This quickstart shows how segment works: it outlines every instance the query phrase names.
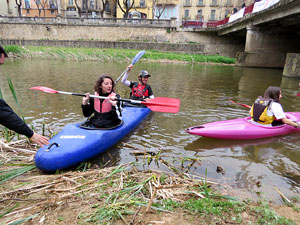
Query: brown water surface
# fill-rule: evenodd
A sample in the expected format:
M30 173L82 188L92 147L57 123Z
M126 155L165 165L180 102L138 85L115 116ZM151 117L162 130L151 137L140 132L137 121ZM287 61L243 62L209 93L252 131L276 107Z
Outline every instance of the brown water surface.
M280 203L280 195L274 190L273 184L289 198L299 197L300 189L300 177L296 175L300 173L300 133L274 138L242 141L220 140L193 136L184 131L188 127L214 121L223 120L247 116L249 111L245 108L231 103L226 99L232 99L243 104L251 104L258 95L263 95L265 89L270 85L282 87L283 96L282 103L285 111L299 111L300 105L300 99L297 95L299 79L282 78L282 70L266 69L241 68L229 66L218 66L179 64L146 63L138 62L129 77L131 81L136 80L138 71L142 69L148 70L151 75L150 82L156 96L180 98L181 102L180 112L176 114L154 112L133 132L121 141L129 145L119 144L108 151L118 165L138 160L130 153L134 149L156 152L162 151L161 156L177 167L181 168L181 160L185 157L198 158L202 160L193 164L190 160L183 163L184 171L204 176L207 170L207 176L217 182L230 186L237 190L248 190L252 193L252 197L259 193L264 197ZM13 108L17 109L7 84L7 75L11 78L14 84L25 118L35 126L37 131L41 133L42 121L45 121L50 130L58 133L66 124L85 120L80 109L81 98L67 95L48 94L28 89L33 86L46 86L57 90L82 93L89 92L93 93L93 85L99 74L108 73L116 79L127 66L123 63L77 61L37 60L9 60L0 69L0 85L4 98ZM118 82L117 89L122 97L128 97L129 89ZM157 165L154 161L142 168L162 169L168 170L162 163ZM102 158L108 158L106 154L93 161L99 164L103 163ZM225 171L219 174L216 170L217 166L221 166ZM143 162L141 156L138 161Z

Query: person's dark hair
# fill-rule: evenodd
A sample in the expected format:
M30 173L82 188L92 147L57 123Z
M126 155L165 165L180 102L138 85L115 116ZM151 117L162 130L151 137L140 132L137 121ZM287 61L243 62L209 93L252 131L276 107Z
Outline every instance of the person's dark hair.
M270 86L266 89L266 90L264 94L264 98L269 99L273 99L274 101L279 103L280 101L279 99L281 90L280 87Z
M0 45L0 55L3 54L4 54L4 55L7 59L8 56L3 47Z
M100 76L97 80L95 84L94 89L98 94L99 92L99 96L100 95L104 94L102 93L102 89L100 87L104 81L105 78L107 78L111 80L112 82L112 91L114 91L114 88L115 84L112 77L106 74L104 74Z

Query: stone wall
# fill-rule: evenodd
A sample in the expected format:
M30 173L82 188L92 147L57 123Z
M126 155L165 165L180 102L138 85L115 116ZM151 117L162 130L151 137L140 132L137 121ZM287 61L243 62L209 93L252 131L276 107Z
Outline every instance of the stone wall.
M0 23L0 39L3 44L32 45L70 46L73 47L97 47L101 48L105 47L114 48L152 49L168 51L194 53L211 54L218 54L226 56L235 57L237 51L243 51L245 42L244 38L222 37L217 36L216 32L192 32L180 31L168 28L131 27L93 26L64 25L60 24L22 24Z

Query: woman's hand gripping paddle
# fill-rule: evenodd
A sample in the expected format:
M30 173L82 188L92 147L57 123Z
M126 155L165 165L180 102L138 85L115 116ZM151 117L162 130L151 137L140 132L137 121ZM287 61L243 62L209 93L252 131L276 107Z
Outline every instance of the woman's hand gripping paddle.
M142 104L149 108L150 110L160 112L176 113L179 111L180 107L180 101L179 99L163 97L157 97L153 99L147 99L147 101L140 101L128 99L115 99L118 101L122 101L137 104ZM77 96L81 96L83 97L87 95L83 94L75 93L70 92L58 91L47 87L41 86L36 86L38 87L33 87L29 89L36 90L38 90L46 93L57 94L64 94ZM108 97L98 96L94 95L90 95L91 98L108 99L110 98Z
M138 63L138 61L145 53L145 51L144 50L140 51L140 52L136 54L131 63L133 66L137 61ZM127 68L125 71L123 71L121 75L115 80L115 84L117 84L117 83L121 78L128 70Z

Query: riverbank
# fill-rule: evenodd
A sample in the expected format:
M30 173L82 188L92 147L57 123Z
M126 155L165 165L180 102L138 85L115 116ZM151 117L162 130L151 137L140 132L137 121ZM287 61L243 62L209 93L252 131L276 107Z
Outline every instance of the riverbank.
M177 168L170 162L166 161L159 155L153 155L145 150L131 151L146 165L149 160L153 160L169 169L169 171L138 170L136 163L115 166L106 168L85 163L70 171L59 171L55 174L46 174L37 169L34 165L33 159L37 146L30 144L25 140L21 140L7 144L2 139L0 155L1 159L0 194L1 198L0 215L0 224L18 224L29 220L33 224L173 224L245 224L299 224L299 205L292 203L288 205L275 206L262 199L258 202L234 197L228 188L212 181L207 177L198 175L190 175L184 172L184 168Z
M11 58L37 58L69 60L86 60L103 61L130 62L133 58L140 50L126 49L110 49L88 48L79 48L57 47L29 46L21 46L11 45L9 46L4 46L5 50L7 51ZM237 61L233 58L223 56L215 55L187 54L183 53L179 53L165 52L154 50L147 50L145 55L143 56L141 60L154 61L180 63L196 63L219 64L232 65Z

